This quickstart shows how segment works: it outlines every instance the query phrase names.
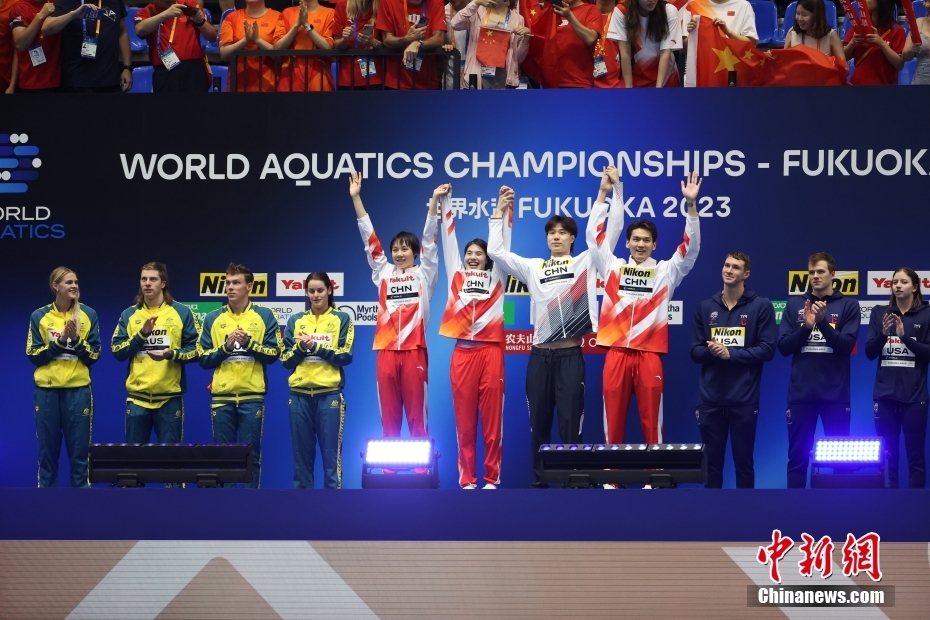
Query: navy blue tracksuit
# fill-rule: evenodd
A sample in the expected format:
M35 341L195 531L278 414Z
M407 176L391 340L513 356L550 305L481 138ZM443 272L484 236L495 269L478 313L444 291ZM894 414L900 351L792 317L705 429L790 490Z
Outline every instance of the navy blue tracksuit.
M759 408L762 365L774 357L776 338L775 314L770 300L746 289L731 311L723 302L722 292L698 304L693 323L691 357L697 363L702 363L699 399L695 413L707 456L707 488L721 488L727 437L730 433L738 488L754 488L753 452ZM724 360L712 354L705 343L712 340L721 342L729 349L730 359Z
M861 320L859 303L854 299L845 297L837 291L822 299L814 297L809 290L803 296L791 297L788 301L780 327L778 349L783 356L792 356L786 415L788 427L789 447L787 474L788 488L804 488L807 482L808 468L818 416L822 419L826 436L848 436L850 428L850 356L856 344ZM809 299L812 304L818 301L827 301L826 315L812 330L804 327L804 305Z
M872 310L866 345L866 355L870 360L879 358L873 393L876 431L883 437L888 460L887 464L889 485L894 488L898 487L899 438L903 429L908 463L910 488L924 488L926 484L926 465L925 446L928 412L928 364L930 360L930 306L925 303L911 308L903 315L894 303L887 306L877 306ZM904 336L886 336L882 331L883 317L889 312L900 315L904 328Z

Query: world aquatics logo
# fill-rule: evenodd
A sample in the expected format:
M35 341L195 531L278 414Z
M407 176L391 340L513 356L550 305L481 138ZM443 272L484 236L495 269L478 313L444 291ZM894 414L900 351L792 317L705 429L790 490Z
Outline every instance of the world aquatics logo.
M28 181L34 181L38 179L38 170L42 164L39 154L39 147L27 144L29 139L28 134L8 134L0 133L0 192L5 194L24 193L28 190Z

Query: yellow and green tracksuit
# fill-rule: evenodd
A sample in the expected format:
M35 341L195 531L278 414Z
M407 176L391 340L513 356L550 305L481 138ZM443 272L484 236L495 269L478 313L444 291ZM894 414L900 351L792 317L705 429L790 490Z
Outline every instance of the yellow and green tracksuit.
M328 307L325 312L318 316L309 311L291 317L285 329L283 348L281 359L284 367L293 370L288 381L290 387L289 412L294 458L294 487L312 488L317 439L319 440L324 469L324 488L341 488L342 479L341 452L345 410L345 403L342 391L344 387L344 366L351 363L354 338L354 326L348 315ZM311 337L312 343L306 349L299 338L302 333Z
M241 314L235 314L227 305L208 314L205 318L198 344L199 362L203 368L214 370L211 386L212 398L211 406L214 441L221 443L234 443L238 440L253 445L253 482L245 486L258 487L260 482L261 460L261 445L264 411L264 395L266 391L266 366L276 361L281 350L281 338L277 318L271 309L249 302ZM244 347L226 348L226 338L239 327L251 337Z
M187 390L184 365L197 359L198 329L196 319L188 307L178 302L165 302L156 307L148 307L144 303L129 307L121 315L111 341L111 350L118 361L129 361L126 382L127 396L126 443L149 443L153 426L159 443L176 443L183 440L183 400L181 395ZM147 355L147 351L159 351L170 350L170 356L164 360L154 360ZM155 325L147 338L140 331L150 317L156 317Z
M89 487L87 459L92 430L93 402L91 389L90 366L98 361L101 347L98 316L94 310L82 304L79 312L80 324L76 342L59 342L67 322L73 318L72 311L60 312L53 303L32 312L27 338L27 355L36 368L34 375L36 386L34 400L38 446L38 487L57 486L58 466L62 437L65 441L70 463L71 487Z

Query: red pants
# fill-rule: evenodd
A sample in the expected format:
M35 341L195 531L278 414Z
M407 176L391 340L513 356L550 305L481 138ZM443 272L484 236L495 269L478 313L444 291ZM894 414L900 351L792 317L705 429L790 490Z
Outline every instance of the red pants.
M376 377L384 437L399 437L401 433L403 415L405 411L410 437L428 437L427 412L428 358L425 347L409 350L381 350L377 352Z
M460 487L477 483L476 472L476 441L479 412L484 443L484 480L495 485L500 483L501 448L503 429L504 370L503 349L501 343L490 343L472 347L455 346L450 365L450 375L457 433L459 480Z
M603 373L605 435L608 443L624 443L625 424L631 396L635 392L642 430L646 442L651 444L662 443L662 401L664 374L660 355L653 352L619 348L611 348L606 355Z

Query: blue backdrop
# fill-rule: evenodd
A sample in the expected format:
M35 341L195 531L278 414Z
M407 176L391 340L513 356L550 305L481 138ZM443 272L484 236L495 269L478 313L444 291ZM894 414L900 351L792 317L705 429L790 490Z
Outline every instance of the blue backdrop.
M629 215L654 218L659 230L657 259L671 255L683 232L679 182L696 165L702 177L702 248L695 268L676 292L684 325L670 325L670 353L666 356L665 435L671 442L700 439L693 414L699 369L689 358L690 325L696 303L719 290L723 256L735 248L749 253L754 261L749 286L773 300L787 300L791 270L806 270L806 257L816 251L831 251L861 302L885 302L888 289L870 288L869 281L903 265L926 271L925 222L921 209L928 184L930 129L924 122L898 128L889 121L852 131L840 118L840 110L909 110L926 103L926 89L726 89L611 92L581 91L297 95L101 98L60 96L6 99L0 129L0 180L0 254L7 288L0 306L2 421L0 433L0 486L34 486L36 467L31 365L23 354L29 312L51 301L47 274L62 263L80 276L82 301L98 311L105 350L92 372L95 399L94 442L123 440L125 365L115 362L107 347L119 314L137 294L139 266L154 259L168 263L174 297L185 302L222 302L224 297L202 296L201 274L222 272L231 260L268 275L268 295L254 300L292 309L303 298L278 295L277 274L305 274L313 269L345 274L338 305L376 300L347 189L348 169L364 170L363 198L383 243L401 228L420 233L433 187L451 180L455 198L465 198L457 228L460 241L487 235L487 215L502 183L517 193L513 250L529 257L546 253L543 223L558 208L578 218L582 229L604 164L621 166ZM354 363L347 369L344 485L359 487L363 438L381 435L374 379L373 326L357 325ZM433 299L428 337L430 357L429 427L438 444L443 487L456 486L456 445L447 367L453 342L436 334L447 292L444 274ZM789 360L778 356L765 369L756 453L757 487L784 487L787 441L784 414ZM523 487L530 482L529 425L524 396L526 355L508 355L502 485ZM292 467L286 400L286 371L277 363L269 369L262 487L290 487ZM864 359L865 326L853 362L853 434L873 434L871 392L876 363ZM210 442L208 372L189 365L185 440ZM601 355L589 354L584 438L602 441ZM530 329L528 297L509 295L514 317L508 329ZM627 436L631 442L642 438L635 411L630 411ZM734 486L730 462L724 484Z

